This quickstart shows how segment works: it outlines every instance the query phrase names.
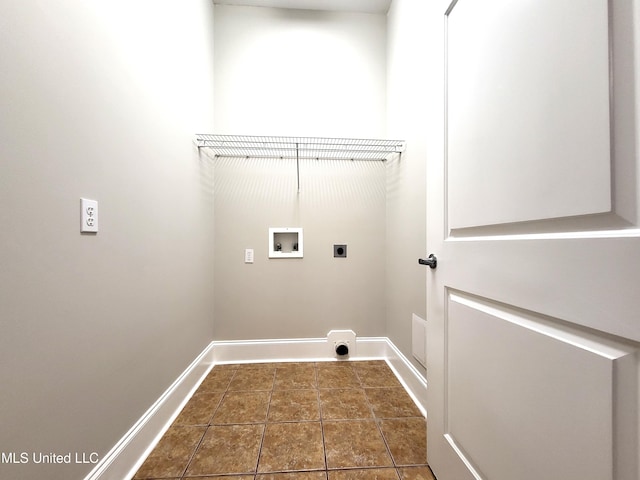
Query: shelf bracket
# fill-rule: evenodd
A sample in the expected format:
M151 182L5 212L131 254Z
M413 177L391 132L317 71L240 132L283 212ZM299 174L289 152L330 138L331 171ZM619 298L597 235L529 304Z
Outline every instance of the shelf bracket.
M299 195L300 191L300 174L299 155L299 143L296 143L296 159L297 179L297 192Z

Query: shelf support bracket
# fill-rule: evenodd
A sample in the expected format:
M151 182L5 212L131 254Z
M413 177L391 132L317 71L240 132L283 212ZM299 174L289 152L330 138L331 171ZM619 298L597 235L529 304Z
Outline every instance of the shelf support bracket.
M297 178L297 189L298 195L300 192L300 175L299 156L299 143L296 143L296 158Z

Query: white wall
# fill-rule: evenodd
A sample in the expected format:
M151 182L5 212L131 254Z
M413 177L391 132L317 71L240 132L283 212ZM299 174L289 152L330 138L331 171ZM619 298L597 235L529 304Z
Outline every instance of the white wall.
M385 226L385 167L381 162L324 161L303 160L300 165L301 193L297 194L295 161L272 159L220 159L215 165L215 340L243 339L323 337L332 329L352 329L360 336L383 336L385 316L384 284ZM268 259L268 227L302 227L304 236L304 259ZM333 244L347 244L347 258L333 258ZM254 248L255 263L244 264L244 248Z
M285 135L355 137L377 137L385 135L385 54L386 28L385 15L216 5L215 10L216 108L215 117L217 133L264 135Z
M321 336L330 328L354 328L362 335L388 335L410 355L410 313L423 314L424 272L413 264L422 251L424 198L421 183L423 152L420 56L413 53L421 40L418 2L395 0L391 16L216 6L205 0L181 2L139 0L103 2L25 0L0 4L0 266L0 419L0 451L106 453L214 336L221 338ZM296 192L293 165L264 164L247 177L247 164L218 163L214 196L213 162L192 146L194 132L407 138L409 142L402 161L389 164L302 164L300 197ZM305 227L305 260L266 260L266 227L290 224ZM1 478L81 478L92 465L0 465ZM79 234L79 199L82 195L100 201L100 231L96 236ZM332 243L349 244L347 260L331 257ZM256 248L256 265L244 266L241 255L246 247ZM314 318L300 325L300 314L312 311Z
M385 172L383 163L302 161L300 166L301 192L297 193L295 160L273 160L217 159L215 170L215 311L215 339L324 337L331 328L352 328L360 335L384 336ZM271 135L385 137L386 19L383 15L224 6L218 5L215 10L216 110L216 133ZM304 228L304 259L268 259L268 227ZM349 245L347 259L333 259L333 247L337 242ZM245 265L243 261L244 248L255 249L255 264Z
M387 135L392 138L401 138L407 140L407 148L400 161L389 162L387 166L386 243L386 332L397 347L420 368L411 355L411 322L413 313L426 319L426 276L428 268L417 264L417 258L426 256L426 152L427 110L426 89L428 73L424 54L428 39L425 29L426 2L411 0L394 0L387 15Z
M102 457L212 339L213 235L211 216L213 202L210 164L199 158L192 142L194 132L213 129L213 8L209 0L184 2L135 0L103 2L21 0L0 3L0 280L0 452L51 453L96 452ZM79 464L33 465L0 464L0 478L41 479L82 478L92 466ZM100 232L96 235L79 234L79 197L97 198L100 210Z

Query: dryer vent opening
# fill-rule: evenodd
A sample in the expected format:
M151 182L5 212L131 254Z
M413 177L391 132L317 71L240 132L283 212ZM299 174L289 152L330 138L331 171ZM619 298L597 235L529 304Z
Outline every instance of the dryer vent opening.
M344 342L338 342L335 347L335 351L338 356L344 356L348 355L349 351L348 343Z
M357 345L355 332L351 330L331 330L327 336L327 354L339 360L345 361L357 356Z

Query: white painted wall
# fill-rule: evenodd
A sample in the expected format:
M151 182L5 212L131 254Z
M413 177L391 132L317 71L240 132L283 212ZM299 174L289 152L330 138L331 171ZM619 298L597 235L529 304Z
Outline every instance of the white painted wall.
M216 5L215 30L215 98L216 104L215 119L217 133L264 135L290 135L376 138L385 134L385 67L386 20L385 15Z
M384 336L385 170L383 163L302 161L300 166L301 192L297 194L295 161L269 160L217 159L215 170L215 336L216 340L273 338L324 337L330 329L354 329L359 335ZM233 134L385 137L386 19L384 15L275 9L218 5L215 10L216 132ZM304 259L268 259L268 227L302 227L304 231ZM349 245L347 259L333 259L333 247L337 243ZM254 248L256 263L246 266L243 261L244 248Z
M187 2L118 0L106 3L25 1L0 3L0 266L0 403L1 451L106 453L215 335L218 339L322 336L331 328L352 328L364 336L388 335L410 357L410 313L423 314L423 270L414 266L424 235L419 217L425 204L421 184L423 158L419 55L413 54L421 39L418 3L398 0L388 19L383 15L216 6L205 0ZM400 164L302 164L300 197L296 194L294 166L265 162L257 169L229 162L217 164L214 196L213 162L191 145L194 132L407 138L409 147ZM302 260L266 260L267 226L304 226L306 257ZM82 478L91 465L0 465L0 478ZM100 201L100 232L95 236L79 235L79 198L83 196ZM349 244L347 260L331 257L332 243ZM245 266L241 255L246 247L256 248L256 264ZM300 324L300 316L310 312L314 317Z
M212 339L212 189L210 164L200 160L192 143L194 131L213 129L213 8L209 0L182 2L137 0L104 2L26 0L0 3L0 271L0 452L105 454ZM36 465L31 462L22 466L0 463L0 478L67 480L83 477L93 466L73 463ZM96 236L79 234L80 196L99 200L100 230Z
M407 148L400 161L388 162L387 167L386 226L386 332L396 346L420 369L424 371L411 355L411 335L412 313L426 319L426 276L428 268L417 264L417 258L426 256L426 173L427 90L428 76L424 54L428 38L424 26L426 14L426 2L407 0L394 0L387 17L387 135L392 138L401 138L407 140Z
M316 10L331 10L355 12L363 12L385 14L388 10L392 0L213 0L215 4L232 5L258 6L263 7L290 8Z
M385 263L385 166L380 162L327 161L305 160L300 164L301 192L297 194L295 161L274 159L220 159L215 166L215 334L215 340L323 337L332 329L352 329L359 335L383 337L385 316ZM300 259L268 259L268 227L302 227L304 236L304 257ZM333 244L347 244L347 258L333 258ZM244 248L254 248L255 260L253 264L244 264Z

